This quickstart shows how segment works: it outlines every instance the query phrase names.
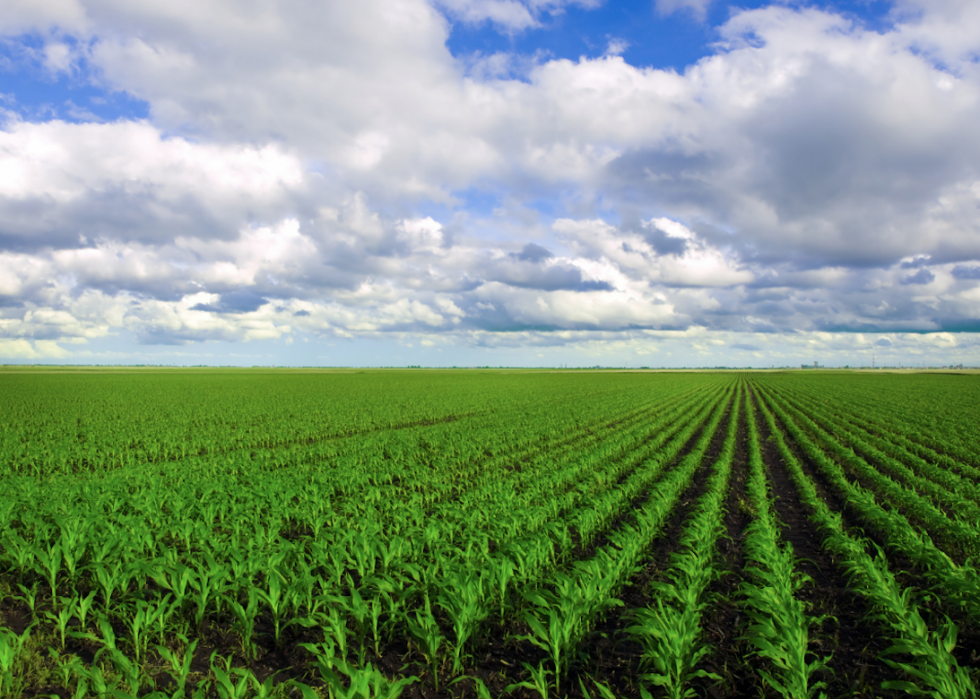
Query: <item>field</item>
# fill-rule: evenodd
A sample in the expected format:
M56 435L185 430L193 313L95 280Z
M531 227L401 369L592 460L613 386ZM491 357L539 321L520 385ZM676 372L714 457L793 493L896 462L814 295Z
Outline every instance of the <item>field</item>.
M202 370L0 372L0 696L123 697L581 697L585 698L883 696L976 697L980 679L980 375L811 371L724 373L481 371Z

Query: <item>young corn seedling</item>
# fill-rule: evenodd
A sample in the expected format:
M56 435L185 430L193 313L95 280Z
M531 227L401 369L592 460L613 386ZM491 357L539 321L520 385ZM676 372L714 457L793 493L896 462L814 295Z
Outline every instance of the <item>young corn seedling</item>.
M625 629L645 648L643 657L647 664L653 666L654 672L646 673L640 677L652 684L664 687L671 699L682 699L696 695L686 684L696 677L720 678L695 667L700 660L711 651L708 646L697 644L700 633L700 610L697 605L683 605L675 606L659 598L655 607L648 607L638 610L635 617L637 623Z
M275 672L268 676L265 680L260 682L253 672L248 669L246 677L248 683L252 686L254 699L271 699L278 691L275 685L275 678L280 671Z
M405 621L409 632L418 645L433 676L434 687L438 692L438 652L445 639L433 614L429 600L426 597L424 609L416 610L414 617L406 615Z
M249 696L250 683L249 678L254 676L247 668L232 668L232 658L222 658L216 650L211 657L211 670L215 678L214 685L220 699L244 699ZM218 662L214 662L217 656Z
M328 602L327 612L315 612L312 617L300 621L301 625L311 628L321 628L324 634L325 641L323 645L329 648L328 655L337 657L341 659L346 659L348 654L348 647L347 638L348 632L346 615L342 613L338 607ZM306 647L311 644L302 644Z
M19 583L16 585L22 594L19 596L15 596L14 598L22 601L28 605L32 615L32 619L37 620L36 609L38 591L37 590L38 584L36 581L30 589Z
M136 696L144 685L154 687L153 678L144 674L142 666L129 658L122 652L116 649L108 649L102 648L96 655L96 662L103 653L108 654L115 671L124 681L132 695Z
M617 699L612 690L604 684L592 678L593 685L598 692L601 699ZM592 693L587 688L583 679L580 676L579 681L579 686L583 696L588 699L592 699Z
M148 634L153 620L149 603L138 599L135 610L126 615L124 622L129 632L132 646L135 654L136 662L139 663L142 655L148 644Z
M494 570L494 577L498 590L500 622L503 623L505 617L508 585L514 576L515 570L515 566L513 562L509 557L503 556L498 559L497 564Z
M21 537L15 532L10 531L6 532L0 549L4 550L7 554L16 564L16 568L21 579L23 575L28 569L32 568L36 555L36 548Z
M159 567L155 565L146 567L145 572L160 586L171 591L178 602L183 606L184 601L189 598L193 587L191 582L198 578L198 574L194 570L180 562L174 561Z
M284 596L284 579L278 570L273 569L267 576L267 590L253 588L258 599L266 604L272 613L273 617L275 642L278 647L280 639L280 629L282 620L286 607L286 600Z
M336 599L350 619L354 621L358 647L358 662L364 662L366 642L369 635L373 632L375 633L375 648L378 647L376 630L378 620L382 612L381 602L376 597L369 603L363 598L357 588L353 586L353 581L348 578L351 592L350 596L341 596Z
M94 600L96 593L94 589L85 598L79 598L75 607L76 616L80 626L83 632L87 625L87 621L88 615L91 611L94 605Z
M60 650L64 652L68 624L75 613L77 601L69 598L60 598L60 606L55 607L56 611L45 611L44 616L49 620L54 623L55 627L58 632L60 641Z
M164 643L167 637L174 635L175 628L170 622L179 609L179 603L171 600L170 593L150 604L148 608L147 628L153 627L156 633L158 643ZM183 620L178 620L177 627L183 626L186 631L187 623Z
M593 618L615 606L622 606L622 601L611 596L611 587L620 576L610 558L601 554L595 559L577 564L575 576L559 573L555 575L555 590L541 590L522 593L525 599L535 605L534 609L525 611L524 618L533 633L522 636L518 640L527 640L548 653L554 665L555 690L559 695L561 678L565 675L571 657Z
M748 628L744 637L755 647L758 655L767 659L773 664L774 672L760 668L759 673L769 685L787 699L807 699L827 687L825 682L811 682L812 674L826 667L828 658L819 658L808 663L806 659L807 652L806 635L808 626L818 623L819 619L808 619L792 596L787 599L781 587L747 585L742 588L748 607L746 614L753 622ZM795 631L797 635L793 638L785 638L789 631Z
M22 690L26 688L29 682L28 678L22 677L18 667L18 662L23 648L30 636L32 625L20 635L16 635L13 631L0 627L0 696L16 697L21 695Z
M524 688L536 691L542 699L548 699L551 684L548 677L553 673L544 666L544 660L536 667L526 662L522 663L523 667L528 671L531 676L531 681L527 680L512 684L505 688L505 692L509 693L518 688Z
M122 566L122 563L117 561L115 565L111 565L100 566L95 568L95 575L103 594L103 609L107 614L110 610L112 597L117 590L125 590L129 581L129 576Z
M254 631L257 613L258 598L255 588L249 588L247 606L243 607L238 601L229 597L225 597L235 618L234 627L239 635L243 652L248 659L253 660L257 657L258 646L253 640Z
M58 576L61 570L62 558L62 550L60 544L55 544L46 549L42 547L35 549L35 556L42 573L47 580L51 589L52 604L58 600L56 589Z
M120 683L119 679L111 675L107 677L101 665L94 663L89 667L84 666L76 656L69 664L72 676L77 680L76 690L73 695L73 699L86 699L90 697L119 697L119 699L127 699L133 695L120 689Z
M176 696L184 696L184 688L191 670L191 665L198 640L196 639L189 645L185 646L183 652L179 653L160 645L156 645L156 650L162 658L166 660L170 668L170 673L178 685L177 690L174 694Z
M416 675L391 681L369 663L362 668L356 668L343 661L323 661L319 659L314 663L323 680L328 686L332 699L397 699L408 686L420 680ZM303 691L304 699L312 699L317 696L310 688L296 683ZM341 681L340 674L346 676L347 686Z
M213 601L219 602L226 588L228 568L217 564L208 553L206 567L202 567L194 578L190 579L190 585L194 591L191 597L195 605L195 612L194 621L196 628L200 629L209 604Z
M468 641L476 632L488 613L479 574L460 572L446 578L447 585L441 589L437 596L437 603L446 613L452 622L455 639L453 650L453 674L462 673L462 655Z
M84 558L88 544L88 537L89 523L74 519L63 519L58 523L61 527L60 544L65 568L70 580L74 582L80 561Z

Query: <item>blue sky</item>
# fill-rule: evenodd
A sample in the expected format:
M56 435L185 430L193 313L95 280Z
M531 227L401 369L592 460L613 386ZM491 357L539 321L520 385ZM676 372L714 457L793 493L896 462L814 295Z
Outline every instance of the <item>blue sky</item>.
M456 57L480 53L513 52L530 55L543 51L550 57L576 60L581 56L600 57L608 50L611 39L626 42L622 55L629 64L640 67L671 68L680 72L687 66L713 53L712 45L719 40L717 28L725 23L734 12L764 7L770 3L755 0L748 2L732 3L716 2L708 3L703 15L695 8L658 11L656 3L628 1L602 4L597 7L568 6L561 12L543 18L541 26L516 33L508 33L489 21L474 23L459 22L453 25L447 46ZM887 29L893 26L893 5L887 1L815 2L806 5L842 14L872 29Z
M380 0L299 7L269 0L254 3L73 0L58 3L13 1L0 20L0 362L216 364L750 366L863 363L980 364L980 22L980 6L967 0L741 3L692 0L611 3L597 0Z

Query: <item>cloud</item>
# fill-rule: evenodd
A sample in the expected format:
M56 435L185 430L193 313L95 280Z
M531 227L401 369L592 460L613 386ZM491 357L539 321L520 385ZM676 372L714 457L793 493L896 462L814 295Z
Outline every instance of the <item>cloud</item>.
M537 263L555 256L550 251L543 247L532 243L527 243L520 253L511 253L512 256L521 261Z
M167 138L150 123L125 121L108 124L74 124L58 121L33 123L14 120L0 132L0 244L7 248L34 249L45 246L68 247L80 236L131 241L160 241L189 233L218 238L233 234L242 220L250 215L276 215L294 192L303 186L304 172L297 159L277 146L201 145L182 138Z
M268 302L268 300L248 290L242 290L219 295L217 302L207 303L199 303L191 307L191 310L200 311L210 311L218 313L247 313L257 310Z
M929 270L923 268L914 274L906 277L901 281L902 284L907 285L911 284L922 285L932 283L935 279L935 275Z
M149 118L85 124L6 117L0 135L0 336L19 352L37 352L37 342L86 341L127 333L145 343L258 342L305 333L320 337L470 333L489 344L487 332L647 332L702 328L720 333L933 330L970 327L976 316L980 193L980 76L976 69L978 16L968 3L900 4L893 27L874 32L831 10L782 5L732 11L711 54L679 71L630 65L615 38L604 56L574 60L509 54L455 58L446 46L454 23L487 24L511 35L545 25L571 5L564 2L375 0L300 6L266 3L63 2L11 4L0 25L13 42L30 31L49 70L148 102ZM658 10L705 16L708 2L659 2ZM733 350L769 347L754 340Z
M663 16L670 15L677 12L688 12L699 21L703 21L705 17L712 0L655 0L655 5L659 14Z
M966 280L976 280L980 279L980 266L974 265L975 266L958 265L951 270L951 275L957 279Z
M70 352L59 346L54 342L43 340L37 340L33 344L24 339L17 339L13 340L0 338L0 358L19 360L34 360L61 359L70 356Z

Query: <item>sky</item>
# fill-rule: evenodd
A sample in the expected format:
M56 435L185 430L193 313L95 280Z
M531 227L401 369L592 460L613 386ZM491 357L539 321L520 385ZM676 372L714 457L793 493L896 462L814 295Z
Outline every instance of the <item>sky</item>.
M973 0L855 0L836 2L685 0L332 0L5 0L0 19L0 363L359 366L745 366L980 365L980 2Z

